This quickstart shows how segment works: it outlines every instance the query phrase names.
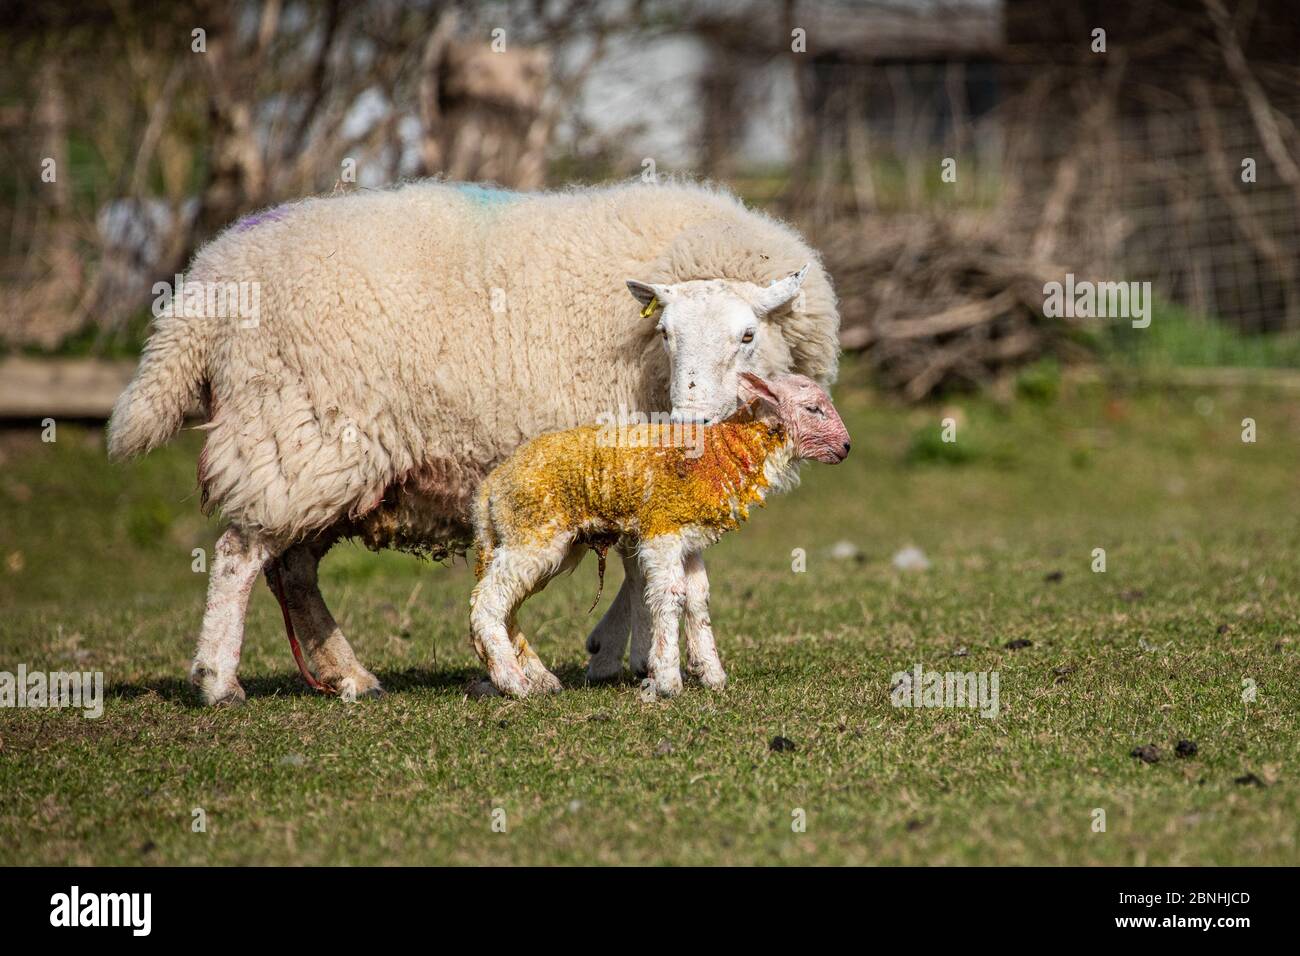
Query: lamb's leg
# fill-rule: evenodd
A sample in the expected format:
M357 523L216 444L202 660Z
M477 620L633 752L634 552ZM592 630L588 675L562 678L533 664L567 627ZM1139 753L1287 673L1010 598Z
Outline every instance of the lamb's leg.
M642 542L639 558L645 581L645 596L652 620L653 637L648 660L648 676L645 686L652 687L659 696L670 697L679 693L682 686L678 640L679 623L685 602L686 590L683 544L679 536L665 535Z
M471 643L488 670L491 683L503 694L522 698L535 689L518 658L510 627L518 608L528 595L541 588L546 580L555 574L569 550L570 539L560 537L549 545L538 547L497 547L471 597Z
M726 676L717 651L709 615L709 584L705 566L700 553L692 553L685 558L685 630L688 670L706 686L715 689L722 689L726 683Z
M507 627L513 645L516 658L529 682L529 693L560 693L563 688L558 678L546 668L544 664L528 643L518 624L516 614L512 613L508 618Z
M382 696L382 688L378 679L359 662L324 601L318 586L318 565L326 549L300 544L288 549L275 563L275 571L279 576L284 600L296 634L302 643L312 670L319 682L334 690L345 700L355 700L358 696Z
M243 639L247 604L253 585L267 563L274 555L272 548L257 536L231 527L216 542L210 573L206 609L190 674L191 683L198 687L208 705L238 704L245 700L245 694L237 679Z

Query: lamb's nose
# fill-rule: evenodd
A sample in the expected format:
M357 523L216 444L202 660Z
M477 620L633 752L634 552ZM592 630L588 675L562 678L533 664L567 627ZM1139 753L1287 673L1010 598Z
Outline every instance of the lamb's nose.
M844 442L843 449L846 456L849 452L851 446L849 442Z

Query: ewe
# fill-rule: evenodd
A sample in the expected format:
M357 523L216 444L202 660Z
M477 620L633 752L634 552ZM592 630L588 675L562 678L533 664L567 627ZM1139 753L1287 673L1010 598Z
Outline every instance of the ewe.
M526 444L484 480L474 510L478 583L471 599L471 641L497 690L517 698L536 691L559 691L560 683L530 648L515 619L520 605L558 573L576 566L588 548L634 547L652 620L647 684L660 696L675 696L681 689L677 622L685 610L688 668L707 686L720 689L727 680L717 653L708 616L708 591L700 553L747 517L750 505L797 484L797 466L803 460L841 462L850 450L849 436L826 391L804 375L779 376L766 383L750 373L741 373L741 401L755 403L720 424L701 427L703 441L686 448L669 426L647 425L633 445L614 445L602 440L603 430L592 426L544 435Z

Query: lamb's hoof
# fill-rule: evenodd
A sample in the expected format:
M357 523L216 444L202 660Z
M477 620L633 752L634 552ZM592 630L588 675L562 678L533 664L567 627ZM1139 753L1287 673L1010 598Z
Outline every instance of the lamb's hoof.
M680 673L656 677L647 677L642 681L640 689L640 698L645 702L652 702L656 700L675 697L681 692L682 684Z
M517 698L527 697L531 689L529 680L520 667L511 660L510 666L501 667L494 669L489 667L489 675L494 686L504 695Z
M708 668L697 675L700 682L705 687L715 691L720 691L726 688L727 681L727 677L724 671L720 668Z
M539 694L558 694L562 692L563 686L559 679L552 673L544 668L526 671L529 682L529 693L534 695Z
M198 689L205 705L213 707L237 707L246 703L246 694L237 680L221 681L216 671L197 662L192 667L189 680Z

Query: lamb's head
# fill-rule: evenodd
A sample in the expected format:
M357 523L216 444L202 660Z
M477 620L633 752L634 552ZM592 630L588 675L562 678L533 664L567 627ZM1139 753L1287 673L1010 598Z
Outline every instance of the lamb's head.
M770 376L790 370L792 359L786 340L771 314L796 298L809 268L806 264L801 270L766 285L723 279L692 280L671 284L660 284L629 280L626 285L643 308L646 321L655 321L669 357L672 415L674 420L705 422L721 420L735 411L741 372Z
M850 437L828 393L810 378L796 374L777 375L766 381L746 371L740 375L739 399L744 404L757 401L761 414L772 415L782 423L794 444L795 457L837 464L849 455Z

